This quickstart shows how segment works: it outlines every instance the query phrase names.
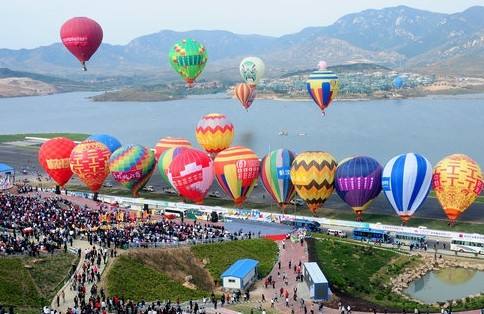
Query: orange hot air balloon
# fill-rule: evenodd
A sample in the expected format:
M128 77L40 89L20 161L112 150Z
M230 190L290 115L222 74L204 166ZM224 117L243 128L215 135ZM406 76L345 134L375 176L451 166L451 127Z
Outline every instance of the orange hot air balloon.
M111 153L109 149L103 144L99 142L90 140L86 140L77 145L72 151L70 157L70 165L72 170L80 179L93 193L97 193L102 186L104 181L109 174L109 161Z
M70 167L69 159L72 151L76 144L70 139L62 137L57 137L44 142L40 148L38 155L39 163L49 176L60 186L64 186L69 181L73 174Z
M212 113L203 116L198 122L195 133L198 142L212 158L218 153L227 148L231 145L234 135L234 127L233 125L224 114Z
M154 148L155 150L155 156L156 160L158 160L163 152L170 148L180 147L184 147L191 148L192 146L189 140L182 138L166 137L159 140L159 141Z
M249 108L252 104L256 96L256 89L255 85L250 85L246 83L240 83L235 87L234 91L235 95L245 109L248 110Z
M469 157L463 154L454 154L444 158L435 166L432 181L432 185L441 206L449 219L451 224L454 224L457 219L475 200L479 196L483 186L482 172L478 164Z

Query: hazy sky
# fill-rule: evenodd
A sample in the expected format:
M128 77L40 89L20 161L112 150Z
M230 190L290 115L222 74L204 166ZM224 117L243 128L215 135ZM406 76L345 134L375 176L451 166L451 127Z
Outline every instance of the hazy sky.
M75 16L88 16L98 21L104 29L104 42L116 44L125 44L135 37L165 29L181 30L202 29L220 29L249 34L253 33L269 35L279 35L296 32L307 26L321 26L331 24L343 15L371 8L380 8L399 5L404 5L432 11L449 13L460 12L473 5L484 5L484 0L312 0L105 0L1 0L0 17L2 29L0 35L0 48L28 48L51 44L59 40L59 28L66 19Z

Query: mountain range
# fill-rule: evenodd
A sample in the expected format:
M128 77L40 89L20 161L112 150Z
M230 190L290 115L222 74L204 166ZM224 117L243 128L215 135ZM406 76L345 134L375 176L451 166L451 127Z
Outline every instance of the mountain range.
M312 68L322 59L326 60L329 64L364 63L374 63L402 70L413 69L440 74L471 75L484 76L484 6L474 6L462 12L451 14L436 13L403 6L398 6L376 10L372 9L344 16L331 25L327 26L305 28L299 32L278 37L255 35L244 35L218 30L197 30L182 32L166 30L136 38L126 45L103 44L89 63L87 75L80 72L80 65L60 43L29 49L0 49L0 67L7 67L16 70L58 75L76 79L91 79L96 76L149 76L167 79L175 78L175 74L169 68L167 54L171 46L179 39L190 37L204 43L209 54L209 62L203 75L207 78L232 79L238 76L238 66L242 57L255 54L265 60L269 76L279 76L291 71Z

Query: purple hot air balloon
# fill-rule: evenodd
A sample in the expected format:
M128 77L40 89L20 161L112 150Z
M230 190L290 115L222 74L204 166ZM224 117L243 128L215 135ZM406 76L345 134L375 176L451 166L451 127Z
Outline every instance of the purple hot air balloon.
M358 156L345 159L338 166L336 173L335 188L337 193L341 199L353 208L357 216L357 220L360 221L362 217L362 213L369 205L373 199L377 197L381 190L381 185L382 167L374 158L363 156Z

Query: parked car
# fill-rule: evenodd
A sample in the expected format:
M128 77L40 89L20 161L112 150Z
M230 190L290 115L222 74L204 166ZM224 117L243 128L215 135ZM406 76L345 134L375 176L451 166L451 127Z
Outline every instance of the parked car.
M339 237L344 238L348 237L347 236L347 233L341 230L333 229L327 229L327 234L330 235Z
M213 192L209 192L208 195L209 197L220 198L221 196L220 192L216 191L211 191Z
M172 188L164 188L163 191L164 193L169 194L177 194L177 192Z
M155 191L153 186L149 185L151 186L146 186L141 190L148 192L153 192Z
M103 185L104 187L108 187L109 188L113 187L113 184L112 183L108 181L109 182L105 182Z

